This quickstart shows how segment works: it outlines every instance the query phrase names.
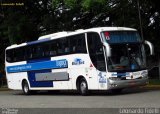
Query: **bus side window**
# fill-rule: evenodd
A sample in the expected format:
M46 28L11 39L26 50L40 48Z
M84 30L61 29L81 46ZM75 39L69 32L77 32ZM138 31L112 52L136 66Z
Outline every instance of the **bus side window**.
M72 53L75 53L76 51L76 39L73 37L72 36L70 40L73 41L71 43L71 47Z
M69 53L70 51L69 47L67 46L65 46L65 53Z
M18 53L17 51L18 55L17 56L18 58L17 62L18 61L25 61L25 48L23 47L19 47L21 48L17 49Z
M42 56L45 57L49 57L50 55L50 46L48 43L46 45L45 43L42 47Z
M42 45L38 45L34 48L36 48L36 52L34 53L36 53L35 58L38 58L36 59L41 58L43 57L43 54Z
M18 49L13 49L13 61L16 62L18 61Z
M27 46L26 51L26 57L27 59L31 59L32 57L32 52L31 47Z
M84 48L85 44L84 46L85 43L83 38L79 38L78 40L77 38L77 42L76 51L79 53L83 53L85 50L85 46Z
M84 34L77 34L79 35L70 36L72 37L68 38L70 41L70 47L71 53L87 53L86 49L85 36Z
M7 62L13 62L13 60L14 54L13 56L14 52L13 54L13 49L9 49L11 50L7 50L6 53L6 58Z
M59 42L57 43L58 55L63 55L63 47L61 46L63 46L61 42Z
M35 59L37 55L36 51L36 47L34 45L31 49L31 53L32 53L30 57L32 58L30 59Z
M49 46L47 50L49 51L49 56L52 57L57 55L57 43L56 42L57 40L53 41L50 42L52 43L46 44Z
M77 45L77 50L81 53L86 53L88 51L86 49L85 36L84 34L80 35L79 34L79 39L77 39L78 44Z
M70 48L69 47L70 43L68 39L66 37L65 45L64 43L64 48L65 54L69 54L70 52Z
M19 47L19 48L7 50L6 53L6 58L7 62L12 62L25 61L25 48L23 47Z
M89 54L92 62L97 69L101 71L106 71L104 54L103 49L103 45L102 45L100 37L98 33L90 32L92 33L87 33L87 38L88 44Z

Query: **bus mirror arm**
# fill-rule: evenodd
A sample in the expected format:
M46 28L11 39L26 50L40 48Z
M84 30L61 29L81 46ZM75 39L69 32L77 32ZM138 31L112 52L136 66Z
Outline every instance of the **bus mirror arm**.
M154 55L154 47L152 43L146 40L145 41L144 43L149 46L150 50L150 55Z
M111 49L109 44L105 42L102 44L104 45L106 49L106 53L107 57L111 57Z

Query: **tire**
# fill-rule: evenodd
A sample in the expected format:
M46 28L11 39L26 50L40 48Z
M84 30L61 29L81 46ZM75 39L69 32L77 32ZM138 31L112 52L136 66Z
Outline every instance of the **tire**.
M23 93L26 95L30 95L31 93L31 89L30 91L28 83L25 79L25 81L23 81L22 86Z
M88 85L85 79L82 78L80 81L79 86L79 90L80 94L84 96L88 95L89 91L88 93Z

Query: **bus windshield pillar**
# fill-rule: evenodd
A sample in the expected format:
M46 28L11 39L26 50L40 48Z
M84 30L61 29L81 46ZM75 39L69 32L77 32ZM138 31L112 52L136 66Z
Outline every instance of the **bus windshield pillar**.
M106 53L107 57L111 57L111 49L109 44L105 42L102 44L104 45L106 49Z

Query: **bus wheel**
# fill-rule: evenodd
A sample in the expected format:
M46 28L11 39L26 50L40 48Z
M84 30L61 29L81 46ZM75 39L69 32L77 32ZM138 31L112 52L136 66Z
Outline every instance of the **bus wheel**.
M81 95L85 96L88 95L88 86L86 80L82 78L80 81L79 86L79 90Z
M29 86L26 80L24 81L23 81L22 85L22 89L24 94L27 95L31 94L31 92L29 88Z

